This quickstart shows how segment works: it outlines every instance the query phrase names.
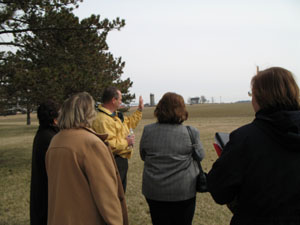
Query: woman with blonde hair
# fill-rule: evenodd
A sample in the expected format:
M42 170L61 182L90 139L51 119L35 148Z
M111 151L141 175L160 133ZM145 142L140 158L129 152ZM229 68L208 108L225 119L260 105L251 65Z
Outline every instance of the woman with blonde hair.
M96 115L94 107L95 102L90 94L83 92L74 95L65 101L61 109L58 119L58 124L60 131L51 141L46 157L46 167L48 178L48 225L53 225L62 224L66 225L83 224L100 225L105 224L124 225L128 225L127 210L122 185L112 153L104 143L106 137L96 134L90 127Z
M300 224L300 162L300 121L299 88L295 81L291 72L283 68L277 67L274 67L258 72L252 79L251 83L252 87L252 103L254 111L256 112L254 121L234 131L230 134L230 139L223 151L220 158L215 162L207 178L209 191L216 202L220 204L226 204L235 199L236 205L233 211L234 215L231 221L231 225L282 225L287 225Z
M142 190L150 209L151 218L154 225L191 225L194 216L196 196L196 181L199 170L197 165L193 158L194 153L191 139L188 129L182 123L188 119L188 115L183 98L179 94L168 92L162 98L156 107L154 114L158 122L145 126L140 143L140 155L144 163ZM199 132L196 128L190 127L195 141L194 147L198 152L201 159L205 156L200 140Z

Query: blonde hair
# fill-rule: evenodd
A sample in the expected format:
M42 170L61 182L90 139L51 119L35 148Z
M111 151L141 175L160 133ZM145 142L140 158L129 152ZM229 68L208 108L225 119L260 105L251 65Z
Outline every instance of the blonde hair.
M95 102L93 98L89 93L85 92L81 92L74 95L69 98L63 103L58 119L58 127L61 129L65 129L85 127L91 127L93 121L96 115L95 104Z

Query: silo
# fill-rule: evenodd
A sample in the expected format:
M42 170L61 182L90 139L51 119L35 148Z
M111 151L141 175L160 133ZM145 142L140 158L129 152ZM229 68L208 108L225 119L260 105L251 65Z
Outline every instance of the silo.
M151 93L150 96L150 106L155 106L154 94Z

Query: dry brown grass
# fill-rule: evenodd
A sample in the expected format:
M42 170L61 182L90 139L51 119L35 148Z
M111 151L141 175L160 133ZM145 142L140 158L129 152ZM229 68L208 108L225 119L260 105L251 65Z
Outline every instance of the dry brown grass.
M33 114L33 125L29 126L25 126L26 119L24 115L0 117L0 212L0 225L21 225L29 224L29 192L32 144L34 134L37 128L36 116ZM230 132L240 126L249 122L253 119L254 114L250 103L243 103L239 104L212 104L187 106L189 113L189 118L184 124L193 126L199 129L200 133L200 137L206 151L206 156L203 162L204 169L208 171L217 157L212 145L214 138L214 132L219 131ZM147 225L151 223L148 206L141 192L141 187L143 164L139 156L139 141L142 133L143 127L147 124L155 122L153 115L154 107L149 107L144 110L142 121L135 130L136 142L134 149L135 153L130 161L128 177L128 186L126 196L128 206L130 225ZM198 225L222 225L229 224L231 213L226 207L215 204L209 193L197 194L197 205L193 224Z

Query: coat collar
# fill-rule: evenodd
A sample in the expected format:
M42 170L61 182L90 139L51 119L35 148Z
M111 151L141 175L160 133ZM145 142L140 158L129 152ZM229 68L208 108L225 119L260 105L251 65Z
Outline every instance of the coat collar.
M104 142L105 142L106 138L107 140L108 134L99 134L97 133L93 130L89 128L83 127L83 129L95 135L99 138Z
M104 107L100 105L98 107L99 111L102 111L107 114L113 117L114 116L116 115L116 112L114 112L112 113L111 111Z

